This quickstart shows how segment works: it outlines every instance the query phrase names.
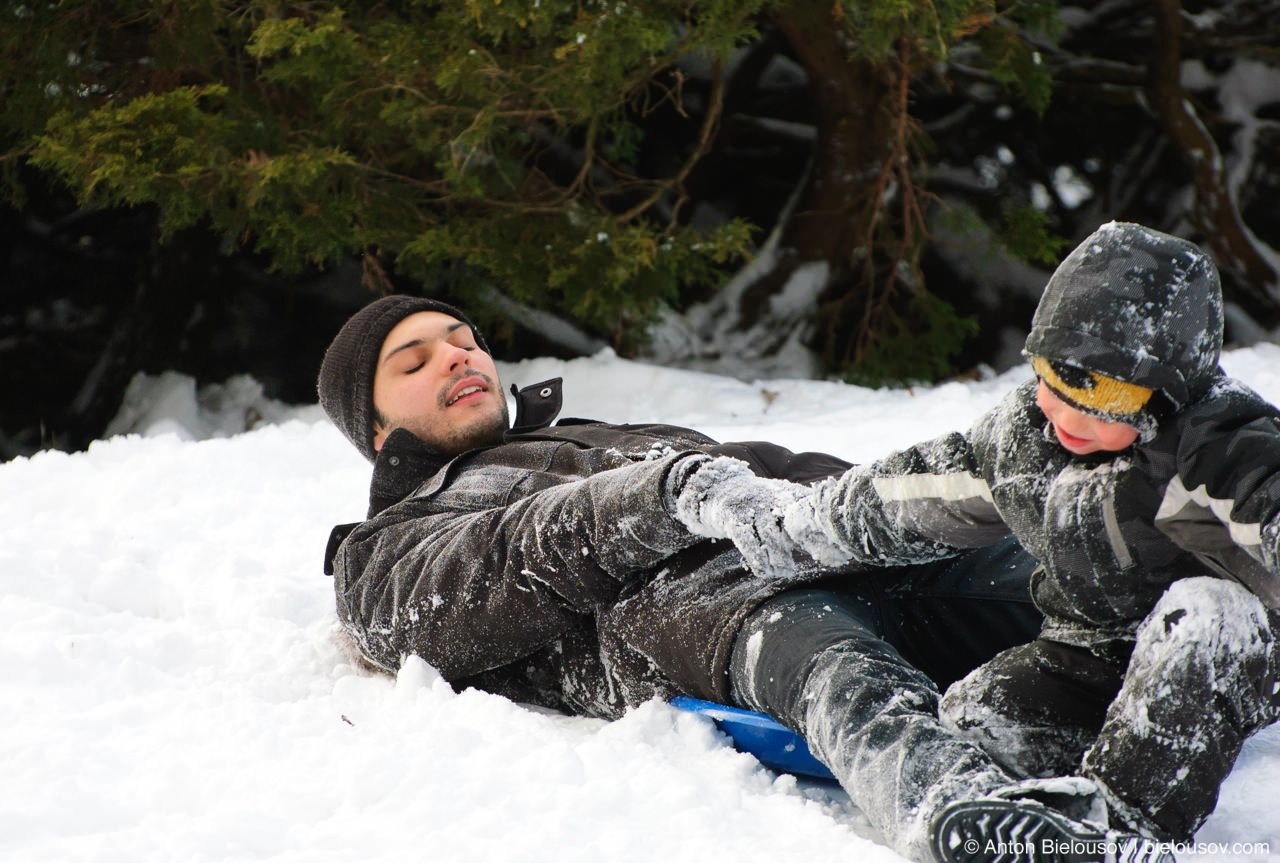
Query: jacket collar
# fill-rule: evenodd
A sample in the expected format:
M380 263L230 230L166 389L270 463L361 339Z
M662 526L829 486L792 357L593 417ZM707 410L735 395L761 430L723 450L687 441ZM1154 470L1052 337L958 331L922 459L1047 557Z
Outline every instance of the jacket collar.
M511 390L516 400L516 414L514 422L509 433L513 434L545 428L551 424L559 414L563 406L562 391L562 378L557 377L520 389L513 383Z
M386 438L376 457L371 483L368 518L373 516L410 495L428 478L439 473L454 457L444 455L407 430L394 429ZM522 388L511 386L516 402L515 420L506 437L547 427L556 419L562 407L562 378L555 378Z

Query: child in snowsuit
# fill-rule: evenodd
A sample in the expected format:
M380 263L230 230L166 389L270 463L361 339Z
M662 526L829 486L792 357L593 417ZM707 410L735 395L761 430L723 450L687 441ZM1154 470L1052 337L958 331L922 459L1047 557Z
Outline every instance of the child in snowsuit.
M1216 805L1218 791L1248 736L1276 719L1277 633L1280 627L1280 415L1275 407L1221 371L1222 301L1217 272L1206 255L1186 241L1132 224L1104 224L1069 255L1050 278L1024 348L1037 378L1014 391L964 435L951 433L828 480L787 510L783 525L799 546L823 562L917 563L993 542L1011 532L1042 564L1032 580L1033 599L1047 617L1039 639L1007 651L951 686L940 705L944 721L968 734L1008 770L1025 778L1080 774L1096 782L1116 823L1162 840L1188 840Z

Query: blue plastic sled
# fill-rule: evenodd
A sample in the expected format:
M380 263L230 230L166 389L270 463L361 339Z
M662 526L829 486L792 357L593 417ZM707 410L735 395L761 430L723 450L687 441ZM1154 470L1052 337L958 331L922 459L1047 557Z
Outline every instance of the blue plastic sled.
M708 716L714 720L719 728L730 737L736 749L751 754L765 766L775 770L809 778L835 781L830 771L811 754L804 739L765 714L685 696L677 696L670 701L671 705L679 709Z

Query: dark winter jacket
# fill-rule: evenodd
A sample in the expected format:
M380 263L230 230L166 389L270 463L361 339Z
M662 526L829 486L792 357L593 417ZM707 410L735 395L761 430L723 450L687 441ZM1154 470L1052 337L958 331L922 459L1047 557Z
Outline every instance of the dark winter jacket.
M1280 417L1276 408L1220 371L1221 299L1214 268L1193 245L1137 226L1111 223L1079 247L1054 274L1037 311L1026 352L1150 388L1159 395L1149 434L1124 452L1074 456L1061 446L1035 400L1036 382L1021 386L964 434L950 434L890 456L822 487L815 505L820 526L861 561L908 564L951 554L958 548L985 545L1011 532L1043 565L1032 581L1034 599L1047 616L1046 636L1084 645L1129 636L1172 581L1214 573L1242 582L1272 607L1280 607Z
M727 669L734 635L743 619L761 602L787 586L821 577L813 567L786 581L752 577L731 544L695 537L672 517L670 478L682 461L701 453L742 457L760 474L807 482L841 473L849 464L822 454L796 454L767 443L721 444L695 431L662 425L616 425L571 419L550 427L560 403L559 379L519 391L517 418L504 443L445 459L404 429L389 435L375 462L368 521L336 529L329 550L340 621L369 662L394 671L407 655L420 655L456 687L474 686L526 702L587 715L613 717L629 705L678 692L728 702Z
M1275 409L1250 391L1223 377L1198 401L1164 422L1154 440L1110 457L1074 457L1057 443L1035 401L1035 383L1022 385L964 435L950 434L890 456L838 480L822 492L836 536L863 560L894 564L915 563L954 553L955 549L988 545L1011 532L1043 564L1032 580L1033 598L1047 617L1046 635L1076 644L1129 636L1173 580L1212 573L1241 581L1273 607L1280 607L1280 420Z

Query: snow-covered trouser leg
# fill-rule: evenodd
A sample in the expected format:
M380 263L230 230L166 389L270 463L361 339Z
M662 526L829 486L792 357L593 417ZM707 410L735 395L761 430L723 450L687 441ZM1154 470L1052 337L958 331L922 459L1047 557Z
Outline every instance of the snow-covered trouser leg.
M867 623L875 614L867 604L845 594L819 590L795 590L771 599L749 617L736 639L730 668L736 701L743 706L769 714L801 734L891 846L912 860L932 860L929 829L936 815L953 799L985 795L1013 781L979 747L942 728L937 719L938 689L926 675L911 665Z
M1077 774L1084 751L1094 742L1104 722L1106 711L1120 687L1130 654L1128 644L1097 652L1051 640L1038 639L1005 651L948 688L940 703L940 718L944 726L974 741L1003 767L1017 777L1045 777Z
M1140 626L1131 661L1119 695L1111 705L1095 745L1085 754L1082 773L1100 783L1123 818L1127 806L1162 830L1169 839L1189 840L1215 806L1220 786L1230 772L1247 737L1278 717L1274 703L1278 657L1274 644L1274 619L1256 596L1238 584L1223 579L1200 577L1174 582Z

